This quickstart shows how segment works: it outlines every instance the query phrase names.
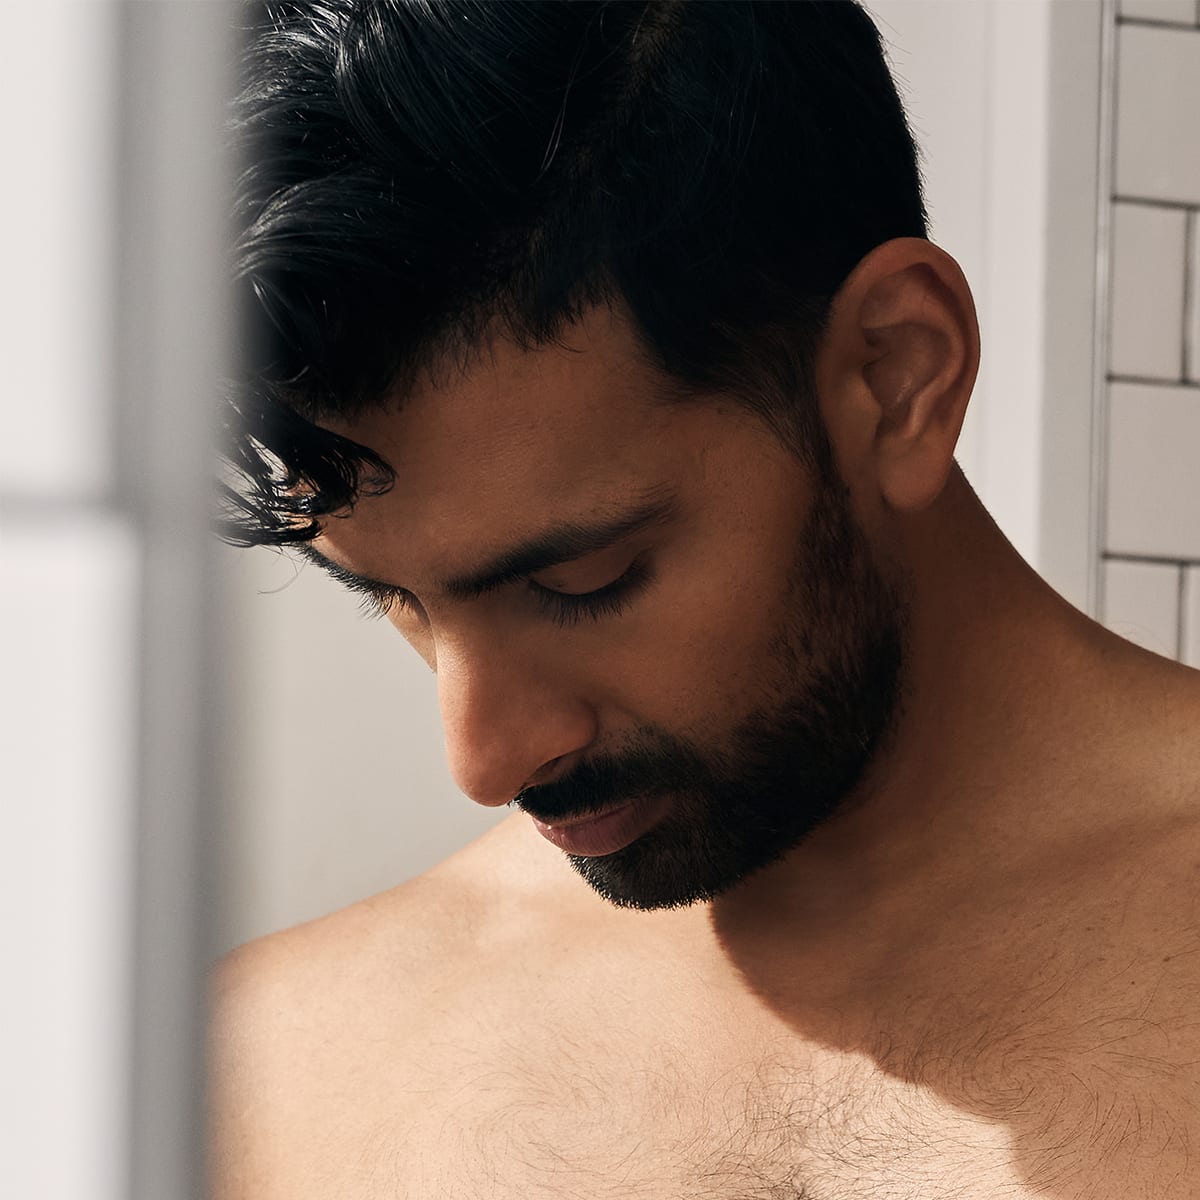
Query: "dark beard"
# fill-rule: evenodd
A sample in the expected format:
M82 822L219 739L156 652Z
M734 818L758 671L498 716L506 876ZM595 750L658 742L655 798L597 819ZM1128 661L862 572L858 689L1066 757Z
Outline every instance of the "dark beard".
M558 782L523 791L514 802L544 820L599 812L633 798L671 795L672 809L658 824L622 850L598 857L567 856L573 867L597 893L617 906L645 910L681 907L713 898L784 856L849 801L868 766L895 725L900 712L905 640L905 605L875 566L868 542L855 523L844 484L830 479L821 489L802 533L790 583L786 615L762 674L774 681L775 697L739 723L724 746L712 751L656 728L643 728L619 756L594 756Z

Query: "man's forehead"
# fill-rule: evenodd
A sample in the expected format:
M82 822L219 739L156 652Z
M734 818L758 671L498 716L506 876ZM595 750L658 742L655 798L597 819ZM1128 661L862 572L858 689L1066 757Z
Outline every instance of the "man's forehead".
M658 436L670 411L684 398L679 383L646 361L630 320L621 311L597 306L563 330L555 341L528 348L498 337L452 369L431 365L399 384L385 402L342 417L327 415L318 422L323 428L369 448L394 470L398 489L453 522L461 519L455 511L464 498L472 506L481 491L492 495L497 506L540 505L577 512L580 493L612 494L626 466L636 475L668 445Z
M570 330L563 343L526 351L508 345L480 358L467 372L428 378L395 403L358 413L353 419L321 420L324 427L369 448L393 469L393 485L381 495L361 494L348 517L329 520L316 550L336 560L388 561L400 541L448 580L461 579L480 562L493 561L515 545L544 539L552 530L560 541L574 525L581 533L655 506L686 468L678 459L687 453L674 389L664 389L662 377L642 362L634 365L628 326L614 314L599 310Z

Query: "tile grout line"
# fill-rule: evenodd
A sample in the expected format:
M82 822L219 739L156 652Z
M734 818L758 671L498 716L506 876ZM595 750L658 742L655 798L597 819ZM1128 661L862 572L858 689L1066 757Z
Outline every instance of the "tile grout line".
M1184 212L1193 214L1200 210L1200 204L1193 200L1173 200L1127 193L1113 192L1109 199L1111 203Z
M1116 21L1119 26L1126 26L1157 29L1174 30L1185 32L1193 32L1197 26L1194 22L1190 24L1183 21L1142 17L1131 17L1118 15Z
M1111 384L1124 384L1142 386L1153 386L1177 388L1193 391L1200 387L1200 380L1122 374L1109 372L1106 376L1106 381Z
M1188 566L1181 561L1178 566L1177 619L1177 634L1175 658L1182 663L1184 658L1187 645L1186 640Z
M1200 21L1200 12L1195 21L1189 24L1186 20L1173 20L1169 17L1126 17L1123 13L1117 12L1117 25L1132 25L1136 28L1147 29L1177 29L1186 32L1192 32Z
M1197 245L1197 213L1193 210L1188 212L1185 218L1184 267L1184 285L1182 324L1182 378L1185 383L1194 375L1200 376L1200 345L1193 345L1191 337L1197 316L1194 306L1200 302L1196 294L1200 289L1200 281L1193 277Z
M1102 558L1105 563L1114 562L1123 562L1165 566L1200 567L1200 559L1182 558L1177 554L1154 555L1150 554L1141 554L1134 552L1113 551L1105 552Z
M1095 296L1093 308L1093 333L1091 439L1088 504L1090 532L1088 598L1088 612L1095 617L1106 610L1106 584L1103 558L1108 542L1108 478L1109 430L1112 387L1108 377L1111 364L1112 248L1116 211L1113 195L1115 191L1119 89L1119 32L1116 0L1101 0L1101 29L1100 114L1097 133L1096 231Z

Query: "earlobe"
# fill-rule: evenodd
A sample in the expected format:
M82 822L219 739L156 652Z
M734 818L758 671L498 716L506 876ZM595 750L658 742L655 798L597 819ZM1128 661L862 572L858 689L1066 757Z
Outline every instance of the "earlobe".
M955 261L934 245L918 239L902 239L884 244L865 258L847 282L842 318L853 322L850 343L859 345L859 374L873 428L862 449L873 458L871 467L884 502L896 511L916 512L928 506L940 495L953 464L953 454L978 367L978 327L969 289Z

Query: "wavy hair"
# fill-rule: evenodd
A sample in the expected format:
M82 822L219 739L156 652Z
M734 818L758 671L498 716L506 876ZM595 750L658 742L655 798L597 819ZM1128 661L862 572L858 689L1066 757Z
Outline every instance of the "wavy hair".
M635 0L324 0L263 5L248 50L233 125L243 165L236 198L235 274L241 338L240 367L228 398L224 536L240 544L298 542L317 535L323 517L350 509L358 495L391 487L393 470L366 448L319 427L322 416L348 417L383 402L402 403L407 380L436 363L461 363L498 331L524 348L549 344L593 303L622 304L646 354L686 395L725 391L753 409L803 454L821 432L812 393L811 362L834 294L865 253L893 237L927 235L917 154L872 21L856 3Z

